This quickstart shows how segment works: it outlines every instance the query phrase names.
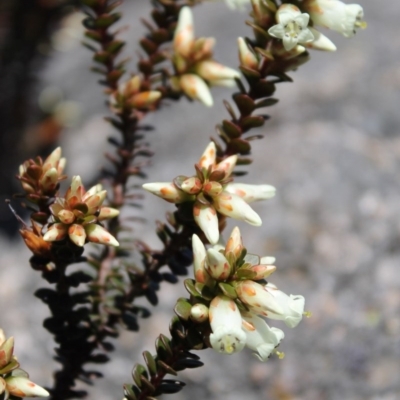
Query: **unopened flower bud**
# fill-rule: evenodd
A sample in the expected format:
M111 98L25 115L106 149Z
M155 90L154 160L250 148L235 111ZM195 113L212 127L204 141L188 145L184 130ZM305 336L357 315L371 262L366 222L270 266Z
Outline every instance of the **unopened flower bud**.
M227 279L230 275L233 267L229 263L225 256L221 253L212 248L207 250L207 261L205 267L210 276L217 280L222 281Z
M248 45L244 39L240 37L238 39L239 57L241 66L243 66L250 69L258 71L258 59L256 55L250 50Z
M203 304L198 303L198 304L193 305L190 311L190 316L193 321L200 323L205 322L209 317L209 310L207 306Z
M45 389L29 380L28 378L21 376L11 376L5 379L7 391L12 395L18 397L46 397L50 395Z
M181 189L185 192L189 194L197 194L202 188L202 182L196 177L191 177L183 181L181 185Z
M203 187L203 193L212 197L214 197L219 195L222 193L223 189L222 185L220 183L213 181L209 182L207 182Z

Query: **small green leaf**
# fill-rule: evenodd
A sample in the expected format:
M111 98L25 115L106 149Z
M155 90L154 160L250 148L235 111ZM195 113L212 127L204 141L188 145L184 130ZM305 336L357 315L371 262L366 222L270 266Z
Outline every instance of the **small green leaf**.
M223 120L223 124L222 125L225 133L231 138L237 138L241 136L242 132L239 126L232 122L228 120Z
M235 289L230 284L222 282L221 281L218 285L224 295L232 299L236 299L237 298L237 294Z
M160 368L168 373L172 375L177 376L177 372L170 366L168 365L164 362L160 360L158 360L157 363Z
M157 367L156 362L154 358L149 351L144 351L143 354L143 356L147 366L150 373L150 375L154 376L157 372Z
M265 121L263 117L257 116L248 116L250 117L246 117L241 120L241 124L243 131L247 131L253 128L259 127L263 125Z
M253 111L255 108L255 104L251 97L245 94L234 94L233 98L242 115L250 115Z
M256 108L268 107L276 104L279 100L274 98L267 98L262 100L255 104Z
M191 295L195 297L199 297L199 294L195 287L195 281L192 279L189 278L184 280L184 285L186 289L189 293Z
M189 320L190 316L190 311L192 308L192 306L188 300L182 297L177 300L174 310L177 316L185 321Z

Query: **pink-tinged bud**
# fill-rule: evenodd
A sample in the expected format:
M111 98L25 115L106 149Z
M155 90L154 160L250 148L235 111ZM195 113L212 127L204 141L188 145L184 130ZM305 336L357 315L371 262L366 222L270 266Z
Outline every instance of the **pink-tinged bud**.
M250 311L264 316L268 316L272 313L283 315L283 310L279 303L275 299L273 295L261 285L253 281L249 280L235 282L235 287L237 294L241 301L247 305L250 309Z
M230 236L225 247L225 253L227 256L230 252L231 253L237 258L239 257L244 247L243 245L241 236L240 231L238 227L235 227L232 231Z
M240 74L235 70L231 68L227 67L212 60L206 60L198 63L196 67L195 72L201 76L204 79L208 81L221 80L233 80L240 77Z
M50 395L45 389L29 380L28 378L21 376L11 376L5 379L6 383L7 390L9 394L18 397L46 397Z
M180 79L180 86L182 90L189 98L201 101L205 105L209 107L213 105L213 101L210 90L204 80L197 75L193 74L183 74Z
M222 193L223 189L222 185L220 183L213 181L209 182L207 182L207 183L203 185L203 193L212 197L214 197L219 195Z
M11 360L13 355L14 343L14 338L10 337L1 344L0 349L0 369L6 366Z
M99 225L95 224L89 224L85 226L85 230L87 235L88 240L94 243L99 243L101 244L115 246L115 247L120 246L118 242L109 232Z
M80 176L74 176L72 179L71 184L66 193L65 198L68 201L72 201L70 200L74 197L77 199L74 199L73 203L77 203L81 201L83 195L84 189Z
M191 177L182 182L181 187L182 190L189 194L197 194L202 188L202 183L199 178L195 177Z
M213 281L205 269L206 259L206 250L202 242L197 235L194 234L192 237L193 260L194 274L195 280L200 283L209 284Z
M311 27L309 28L312 33L314 37L314 41L307 43L303 44L306 48L310 48L315 50L328 51L336 51L336 47L332 41L327 37L315 29Z
M67 224L68 225L73 223L75 219L75 215L72 211L64 209L62 209L57 213L57 217L63 224Z
M240 37L238 39L239 57L241 66L243 66L250 69L258 71L258 63L259 63L256 55L250 50L248 45L244 39Z
M57 147L46 159L43 164L43 169L46 171L50 169L51 168L57 167L57 164L60 160L62 152L61 147Z
M108 219L114 218L118 216L120 213L121 212L117 209L109 207L101 207L99 215L97 218L98 221L102 221Z
M206 260L207 260L205 267L210 276L216 280L221 281L228 279L232 271L232 267L229 263L225 256L216 250L211 248L207 250L207 256Z
M193 305L190 312L190 316L193 321L200 323L207 321L209 317L209 310L207 306L203 304L198 303L198 304Z
M193 215L196 223L204 233L208 241L212 244L218 243L219 236L218 217L214 207L210 205L206 205L196 202L193 207Z
M233 155L226 158L216 165L215 170L224 171L225 173L225 178L229 177L232 173L233 170L236 165L238 157L237 155Z
M107 195L107 191L103 190L87 198L84 202L87 205L88 209L87 214L94 214L101 205L105 199Z
M140 89L141 83L141 79L138 75L134 75L131 79L121 86L123 86L121 91L123 95L127 97L131 97L134 94L138 93Z
M160 99L161 95L161 92L157 91L146 91L148 92L143 92L138 94L134 96L130 102L130 104L134 107L138 109L142 109L150 106Z
M92 186L89 190L85 192L85 193L82 197L82 201L86 202L87 199L92 196L102 191L102 186L101 184L97 184L97 185Z
M276 269L276 267L272 265L254 265L245 269L256 273L256 275L251 279L256 280L264 279L270 276Z
M210 142L207 146L200 159L198 163L201 169L202 168L208 169L209 167L214 165L215 164L216 156L216 147L214 142Z
M42 238L46 241L58 241L62 240L66 237L68 228L64 224L60 223L55 223L48 228L48 230Z
M209 316L211 328L213 332L210 336L210 342L214 350L220 353L231 354L242 350L246 341L246 335L242 328L242 320L240 312L234 301L225 296L217 296L211 301L209 311Z
M267 323L261 318L248 312L243 318L243 329L245 332L247 337L246 342L246 346L255 351L255 356L261 361L266 361L274 350L284 338L284 331L274 327L269 327Z
M40 184L41 184L44 191L46 192L50 192L55 190L58 182L59 175L56 168L53 167L48 170L43 176L40 180Z
M142 185L143 188L153 194L162 198L167 201L171 203L175 203L175 204L184 202L194 200L194 196L189 195L183 191L178 189L173 183L169 182L163 182L159 183L149 183Z
M304 308L305 300L303 296L299 295L289 295L279 290L273 283L269 283L264 286L264 290L272 295L276 303L278 303L280 307L280 312L274 311L268 313L268 317L272 319L281 320L289 327L292 328L296 327L302 319L304 312Z
M58 164L57 171L60 176L63 172L65 168L66 164L66 158L61 158Z
M255 211L241 198L235 194L231 194L227 192L223 192L222 194L218 196L213 199L213 204L216 210L222 214L235 219L242 220L254 226L260 226L262 223L261 219Z
M229 193L234 194L238 196L243 199L246 203L250 203L255 201L269 199L275 196L276 190L273 186L267 185L255 185L236 183L230 183L225 187L225 191Z
M180 54L185 57L189 56L193 45L194 39L194 32L193 17L192 12L189 7L183 7L180 12L177 25L174 36L174 40L173 44L175 52Z
M21 181L21 185L23 189L23 190L29 194L30 193L34 193L35 191L35 189L29 184L23 181Z
M190 55L194 62L195 61L201 60L203 59L212 57L212 53L213 47L214 47L216 42L214 38L198 38L194 43L193 49L191 55Z
M73 243L80 247L82 247L85 243L86 237L86 233L84 228L82 225L74 224L69 227L68 232L69 237Z
M259 25L264 28L270 26L274 19L274 16L276 12L277 8L273 1L269 0L263 1L265 0L251 0L255 22Z

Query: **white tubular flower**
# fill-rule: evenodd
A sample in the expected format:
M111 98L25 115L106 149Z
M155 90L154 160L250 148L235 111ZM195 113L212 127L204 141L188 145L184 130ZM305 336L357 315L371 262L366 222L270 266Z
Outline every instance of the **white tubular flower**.
M357 28L366 28L366 22L362 20L364 16L363 9L359 4L346 4L339 0L303 0L302 7L306 12L308 12L314 24L334 30L346 37L353 37Z
M231 183L226 186L225 191L230 192L228 193L234 194L242 198L246 203L250 203L255 201L269 199L275 196L276 192L275 186L267 185L253 185L237 183Z
M258 314L269 317L272 312L275 315L283 316L285 310L272 293L263 286L256 282L249 280L243 280L245 281L234 282L237 295L242 302L247 305L252 313Z
M275 38L282 39L284 47L288 51L294 48L298 44L312 42L314 37L310 30L307 28L310 16L306 13L302 13L297 7L291 4L282 4L279 8L276 14L276 17L278 24L271 27L268 31L269 34Z
M272 283L268 283L264 288L267 292L271 294L282 310L282 312L277 313L271 310L267 315L269 319L283 320L288 327L293 328L297 326L302 319L304 312L304 308L305 300L303 296L299 295L288 295L281 291Z
M266 361L274 350L284 338L284 332L278 328L272 327L272 328L261 318L253 314L247 313L243 317L243 324L242 326L246 334L246 346L255 351L254 355L261 361Z
M213 332L210 336L210 342L214 350L220 353L231 354L242 350L246 343L246 335L242 328L242 318L239 310L234 301L225 296L217 296L210 302L209 315L211 328Z
M305 44L305 47L310 48L315 50L328 51L336 51L336 47L332 41L324 35L315 29L310 27L310 30L314 36L314 41Z

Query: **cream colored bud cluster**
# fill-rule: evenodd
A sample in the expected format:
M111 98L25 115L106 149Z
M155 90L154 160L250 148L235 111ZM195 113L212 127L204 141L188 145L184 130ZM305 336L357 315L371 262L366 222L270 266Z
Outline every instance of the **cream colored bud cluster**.
M30 196L30 200L38 199L42 196L53 196L57 189L60 181L66 178L66 177L63 173L66 163L66 159L61 157L62 151L60 147L58 147L43 161L39 156L34 160L26 160L19 168L19 173L18 177L25 192Z
M288 295L281 291L274 285L265 281L277 268L272 265L276 259L269 257L262 257L246 254L239 229L236 226L233 230L225 247L219 245L206 249L198 236L193 235L192 242L194 258L194 274L195 280L186 286L191 296L190 318L197 323L209 323L212 331L209 338L212 348L218 352L226 354L230 354L240 351L246 346L250 348L260 360L266 361L280 343L284 336L284 332L280 329L268 325L263 317L275 320L282 320L289 327L293 328L298 325L304 315L304 297L299 295ZM205 293L204 298L201 293Z
M112 110L117 114L134 109L142 110L150 108L155 105L162 95L160 91L146 90L142 90L142 80L140 76L136 75L120 85L117 90L112 93L110 104Z
M99 184L86 191L79 176L73 176L71 184L64 197L56 197L55 201L50 207L54 222L49 224L47 232L44 234L43 239L50 242L63 240L68 237L75 245L82 247L86 241L115 246L119 245L116 239L104 228L100 224L101 221L119 216L119 210L101 205L106 198L107 190L102 190L102 186Z
M29 380L29 376L27 372L18 367L21 366L13 353L14 349L14 338L12 337L6 338L2 329L0 329L0 398L6 400L13 397L17 397L21 398L28 397L46 397L50 394L43 388Z
M210 91L209 86L226 86L230 87L235 85L235 79L241 75L238 72L230 68L220 64L213 60L212 50L215 43L215 38L201 38L195 39L192 10L188 7L183 7L180 12L177 26L175 32L173 46L173 52L172 59L175 70L175 74L171 79L171 83L174 90L185 93L189 98L198 100L207 106L213 106L213 99Z
M217 155L215 143L210 142L196 165L196 176L179 176L171 182L160 182L143 184L143 188L169 202L177 204L187 202L193 203L193 216L196 223L204 233L210 243L215 244L219 238L219 223L218 214L247 222L255 226L260 226L262 222L258 214L250 207L249 203L259 200L269 199L275 195L275 188L269 185L253 185L233 183L232 173L237 161L237 155L229 156L217 164L216 159Z

